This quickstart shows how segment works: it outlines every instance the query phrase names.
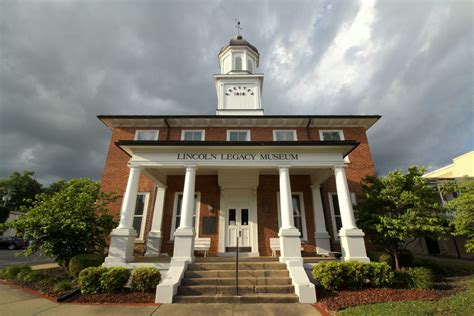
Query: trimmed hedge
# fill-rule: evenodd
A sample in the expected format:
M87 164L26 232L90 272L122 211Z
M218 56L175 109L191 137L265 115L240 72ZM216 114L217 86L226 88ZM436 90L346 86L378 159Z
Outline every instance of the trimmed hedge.
M112 293L119 292L127 282L130 276L130 272L127 268L121 267L114 267L112 268L108 268L105 272L101 274L100 279L100 288L102 292L108 293Z
M72 277L77 278L80 272L84 269L88 267L97 267L101 265L104 261L105 257L101 254L80 254L71 258L69 262L68 267L69 272Z
M416 289L431 289L433 284L433 275L432 270L422 267L415 267L413 268L403 268L399 271L395 272L395 280L396 285L403 288Z
M78 277L78 281L81 291L81 293L86 294L93 294L101 292L101 288L100 279L102 275L108 270L108 268L102 267L89 267L84 269L80 272Z
M317 284L327 290L358 289L365 287L382 287L392 285L394 280L394 274L389 265L385 263L379 263L375 262L365 263L352 261L348 262L324 262L315 265L313 269L312 274Z
M132 287L134 290L144 292L151 292L155 290L157 286L161 279L161 275L160 271L156 268L152 267L143 267L134 269L131 275Z

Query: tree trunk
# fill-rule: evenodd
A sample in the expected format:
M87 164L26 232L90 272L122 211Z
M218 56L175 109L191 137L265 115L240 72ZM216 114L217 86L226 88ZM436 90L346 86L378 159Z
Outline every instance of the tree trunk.
M400 271L400 267L398 255L396 252L394 256L395 269L396 271Z

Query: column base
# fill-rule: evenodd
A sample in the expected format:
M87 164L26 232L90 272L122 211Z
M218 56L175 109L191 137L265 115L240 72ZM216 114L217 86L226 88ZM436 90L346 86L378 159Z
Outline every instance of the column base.
M145 257L150 257L159 256L161 251L162 237L162 233L159 231L155 231L157 232L150 231L147 238Z
M194 229L190 228L177 228L174 234L174 249L172 261L177 260L181 261L194 262Z
M344 261L349 261L370 262L370 260L367 256L364 239L365 233L360 229L344 229L344 228L339 231L339 235L341 244L342 253L342 257Z
M136 231L132 228L121 228L119 229L114 229L111 233L111 239L109 248L108 255L105 259L104 266L113 266L114 264L121 263L133 262L134 260L133 252L134 248L134 242L137 235Z
M315 238L316 250L317 254L326 255L327 255L331 252L330 239L328 232L316 232L315 234Z
M288 261L298 261L303 262L301 254L301 245L300 234L299 230L295 228L291 228L285 229L281 228L278 235L280 238L280 251L281 255L279 261L285 263Z

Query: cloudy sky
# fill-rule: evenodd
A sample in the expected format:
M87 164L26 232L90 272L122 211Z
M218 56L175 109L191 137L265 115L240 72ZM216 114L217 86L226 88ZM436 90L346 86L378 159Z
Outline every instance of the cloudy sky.
M84 177L100 179L110 135L110 131L97 120L96 114L215 114L216 100L212 74L218 72L217 53L235 33L235 19L241 19L244 37L256 46L261 54L260 71L265 74L263 101L266 114L382 114L382 118L368 133L378 174L415 164L425 165L431 169L450 163L453 157L474 149L474 127L473 98L474 76L473 1L394 1L193 1L5 1L0 2L0 177L8 176L13 170L34 170L39 180L46 184L61 178Z

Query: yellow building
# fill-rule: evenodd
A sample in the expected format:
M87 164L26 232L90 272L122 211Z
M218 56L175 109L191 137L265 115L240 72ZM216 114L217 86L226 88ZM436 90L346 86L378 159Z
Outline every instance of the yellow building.
M438 178L447 179L456 178L460 178L465 176L474 177L474 150L467 153L457 157L453 159L453 163L428 173L422 177L427 178L431 179L434 178L440 179Z

